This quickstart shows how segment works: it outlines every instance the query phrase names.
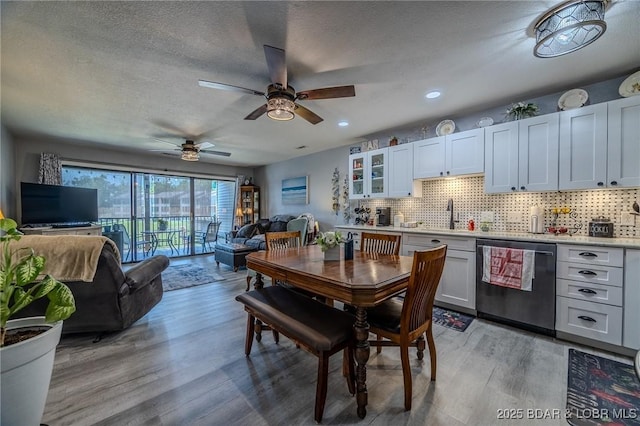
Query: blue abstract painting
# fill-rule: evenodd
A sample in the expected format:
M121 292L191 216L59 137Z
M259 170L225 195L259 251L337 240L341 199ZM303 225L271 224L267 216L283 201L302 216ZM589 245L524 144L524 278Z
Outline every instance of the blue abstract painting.
M282 205L301 204L308 204L308 176L304 176L300 177L292 178L282 180Z

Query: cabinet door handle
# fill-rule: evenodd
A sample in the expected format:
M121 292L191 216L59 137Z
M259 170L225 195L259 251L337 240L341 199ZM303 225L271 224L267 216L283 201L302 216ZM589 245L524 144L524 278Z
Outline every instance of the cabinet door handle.
M443 172L440 172L440 176L443 176Z
M593 318L588 316L582 315L581 315L577 317L583 320L595 323L598 322Z
M583 293L590 294L597 294L597 292L593 290L584 288L580 288L578 291Z
M515 191L516 189L515 185L514 187L513 185L511 188L512 191Z
M577 273L584 275L594 276L598 275L594 272L589 270L582 270Z
M521 186L520 188L521 190L525 190L526 189L525 186Z
M614 186L617 185L617 181L614 180L613 182L612 180L610 184Z
M437 244L441 243L441 241L437 239L432 239L431 242Z
M579 253L579 256L592 257L597 257L597 254L596 254L589 252L583 252Z
M450 171L447 171L446 174L449 175L450 175Z
M599 182L598 181L597 186L604 186L604 183L603 182Z

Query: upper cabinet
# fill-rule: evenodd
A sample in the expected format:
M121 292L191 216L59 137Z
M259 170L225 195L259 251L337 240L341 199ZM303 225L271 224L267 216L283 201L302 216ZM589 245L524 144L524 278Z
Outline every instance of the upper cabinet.
M388 154L388 147L356 154L349 155L349 176L351 177L349 187L350 199L379 198L383 198L388 196L388 166L387 162Z
M608 111L608 133L607 156L607 184L611 186L630 187L640 187L640 95L613 101L607 103Z
M390 146L388 149L389 180L388 181L388 197L392 198L409 197L422 197L422 182L413 180L413 169L414 147L414 143L408 143L395 146Z
M501 124L485 128L485 193L501 193L521 191L550 191L558 189L558 141L559 113L545 115Z
M414 166L413 175L414 179L420 179L484 173L484 128L471 130L421 141L414 142Z
M629 187L640 187L640 98L630 97L568 111L561 113L560 154L560 177L559 190Z

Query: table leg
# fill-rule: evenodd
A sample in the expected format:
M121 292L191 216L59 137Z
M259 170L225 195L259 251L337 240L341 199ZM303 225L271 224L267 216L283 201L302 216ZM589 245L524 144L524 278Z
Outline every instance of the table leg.
M254 289L262 289L264 286L264 282L262 276L262 274L258 272L256 272L256 280L254 285Z
M370 350L370 346L368 341L369 333L369 325L367 321L367 312L365 308L360 307L356 307L356 320L354 326L356 341L355 358L357 363L356 370L357 411L358 416L363 419L366 415L366 406L368 402L368 397L366 385L366 364L369 358Z
M256 319L256 321L254 329L256 339L259 343L261 340L261 334L263 327L263 326L262 322L258 319ZM254 285L254 289L262 289L264 285L264 284L261 273L257 272L256 275L256 281Z

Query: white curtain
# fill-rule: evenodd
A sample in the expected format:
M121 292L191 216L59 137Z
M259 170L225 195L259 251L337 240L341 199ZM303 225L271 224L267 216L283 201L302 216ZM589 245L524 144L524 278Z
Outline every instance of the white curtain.
M43 184L58 185L62 185L62 165L60 159L57 154L51 153L41 153L40 159L39 178L39 183Z

